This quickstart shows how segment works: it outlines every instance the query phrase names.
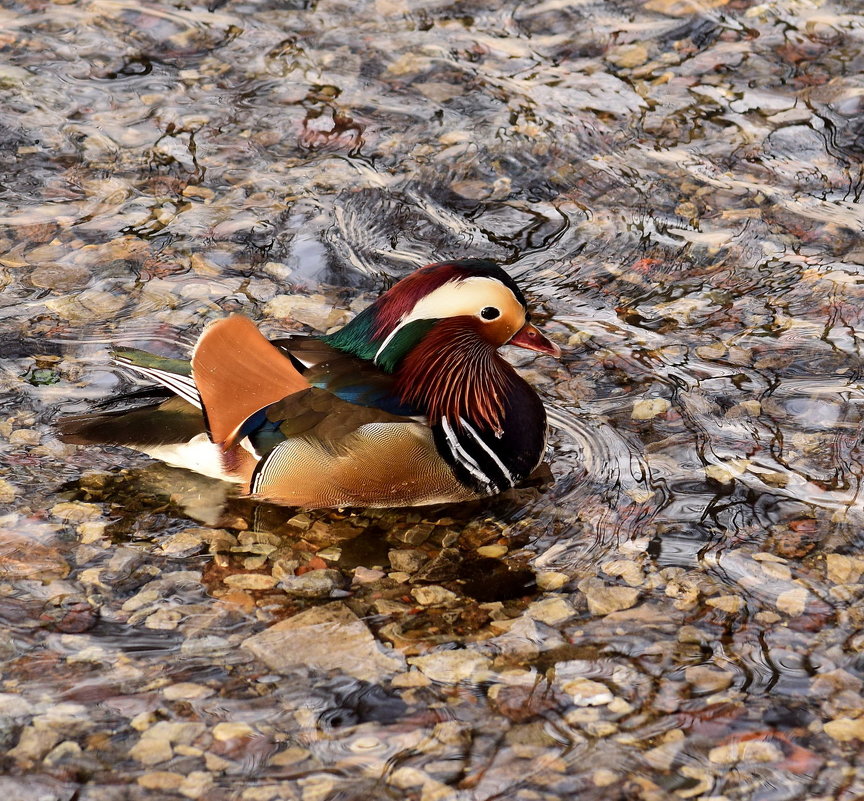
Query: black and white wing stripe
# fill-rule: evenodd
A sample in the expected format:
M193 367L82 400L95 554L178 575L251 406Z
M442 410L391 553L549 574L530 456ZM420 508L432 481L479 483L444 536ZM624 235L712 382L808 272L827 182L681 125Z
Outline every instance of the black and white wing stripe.
M515 485L515 479L501 458L495 451L493 445L479 433L474 427L461 417L455 427L447 417L443 417L440 422L433 430L438 450L451 466L459 479L483 494L497 494Z
M122 356L116 356L112 359L116 364L139 373L166 387L199 409L202 409L202 403L199 394L192 377L183 375L160 369L140 366Z

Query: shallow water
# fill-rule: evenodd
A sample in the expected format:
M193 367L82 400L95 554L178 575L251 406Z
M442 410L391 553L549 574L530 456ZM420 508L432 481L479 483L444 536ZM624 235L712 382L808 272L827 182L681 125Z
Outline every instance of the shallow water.
M864 140L864 17L853 0L616 0L612 2L215 2L208 6L108 1L35 2L0 9L0 404L0 525L1 788L20 799L450 799L856 799L864 795L859 749L864 741L864 500L862 496L862 144ZM119 449L76 449L58 442L52 420L139 385L109 364L112 343L182 356L207 321L241 309L268 331L325 331L342 324L394 279L429 261L475 256L498 259L527 290L543 328L566 349L562 360L509 353L544 397L553 426L548 459L553 477L482 504L421 510L300 513L227 496L225 487Z

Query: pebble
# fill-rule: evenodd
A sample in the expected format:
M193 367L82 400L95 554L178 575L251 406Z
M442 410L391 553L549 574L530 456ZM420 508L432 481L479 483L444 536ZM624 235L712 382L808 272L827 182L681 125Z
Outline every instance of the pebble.
M562 588L570 579L568 575L563 573L552 571L547 572L540 572L536 574L536 579L537 585L540 589L548 592L557 590Z
M226 585L239 589L246 590L262 590L271 589L279 583L277 579L271 575L267 574L253 573L240 573L226 576L223 580Z
M289 747L277 753L270 758L268 764L279 766L289 766L298 764L307 760L312 756L311 752L304 748L297 746L289 746Z
M393 537L399 541L409 545L416 546L423 544L431 535L435 529L434 526L427 524L413 526L403 531L397 531L393 532Z
M211 688L194 682L180 682L180 683L169 685L162 690L163 696L168 700L195 700L209 697L213 695L215 691Z
M391 686L398 688L408 688L425 687L431 685L431 680L425 675L418 670L412 670L406 673L396 675L391 680Z
M76 323L95 322L114 318L126 302L126 297L91 288L74 295L45 299L44 304L47 309L63 319Z
M686 741L686 734L681 729L672 729L662 737L663 743L643 753L642 756L649 765L657 770L666 771L670 770L678 754L684 746Z
M620 559L605 563L600 567L608 575L622 578L629 586L636 587L643 585L644 577L642 567L636 561L624 559Z
M286 575L278 582L278 586L289 596L301 598L327 598L337 589L341 587L343 581L342 574L337 570L324 568L309 571L298 576Z
M783 752L779 747L768 741L762 740L746 740L731 743L713 748L709 752L708 757L711 762L724 765L735 764L739 762L750 762L765 763L783 760Z
M479 681L486 677L490 671L491 663L489 659L466 649L451 650L435 652L430 654L409 658L408 662L417 668L432 681L450 684L455 684L466 680Z
M628 45L621 45L610 49L605 56L606 60L615 65L622 68L631 68L640 66L646 62L649 56L647 48L641 44L630 44Z
M633 607L638 601L640 594L639 588L616 586L610 586L600 583L593 583L597 580L589 579L586 587L586 582L580 582L579 587L585 595L591 615L605 615Z
M491 558L499 558L505 555L509 550L506 545L496 544L491 544L478 547L475 552L482 557Z
M39 444L40 440L40 436L39 432L32 429L16 429L10 433L8 439L11 444L18 445L33 446Z
M60 743L55 747L45 756L43 761L47 765L54 765L68 758L74 758L81 755L82 750L79 744L74 741L67 740Z
M198 637L184 641L180 648L181 655L185 657L203 657L216 658L226 655L233 647L228 640L222 637L214 635L206 635L208 636Z
M85 521L77 526L77 531L80 536L80 542L83 544L91 544L98 543L103 544L107 527L107 522L101 521Z
M685 679L696 690L702 692L717 692L727 689L731 684L734 678L733 673L704 666L696 665L685 668Z
M387 779L387 783L392 786L404 790L422 786L430 781L430 777L423 771L413 767L407 766L401 766L389 772Z
M55 504L50 511L51 515L62 519L68 522L79 523L97 518L102 515L102 509L99 505L77 501L71 502L63 502Z
M246 723L238 722L221 722L214 727L212 732L214 739L225 742L230 740L250 737L255 733L254 729Z
M599 682L583 678L579 678L562 684L562 689L573 697L573 702L578 706L600 706L608 704L613 700L614 696L607 686Z
M828 579L837 584L846 584L857 583L864 572L864 558L860 557L854 557L838 554L826 554L826 570Z
M421 551L414 549L394 549L389 552L388 557L391 566L394 571L413 573L420 569L429 559L427 555Z
M211 774L203 771L191 771L183 780L179 788L181 794L186 797L191 799L206 798L210 793L214 785L214 781Z
M161 546L161 550L165 555L180 558L192 555L202 550L205 545L204 541L193 533L188 531L182 531L173 535L163 542Z
M799 587L782 592L778 595L776 603L778 609L791 617L797 617L804 613L810 596L808 591L803 587Z
M647 420L666 413L671 407L670 401L664 398L652 398L650 399L642 399L634 403L631 414L631 418L635 420Z
M129 751L129 757L145 765L155 765L170 760L173 755L173 749L168 741L152 737L143 736Z
M28 762L41 760L61 739L60 733L50 729L33 725L27 725L21 731L18 742L13 748L8 751L8 755L17 761Z
M36 267L28 277L31 284L37 287L62 291L69 291L86 286L91 277L91 273L86 268L69 264L53 263L47 263Z
M173 791L179 789L183 783L186 777L179 773L164 771L156 771L143 774L136 779L137 783L143 788L151 790Z
M336 326L342 326L353 316L343 309L334 309L331 302L322 295L316 294L307 297L287 295L277 295L267 302L264 307L264 312L267 316L282 319L288 319L300 322L320 332L325 332Z
M621 777L620 774L608 769L603 768L593 771L591 776L593 784L598 787L606 787L611 785L618 781Z
M721 595L706 599L706 603L710 606L731 614L736 614L742 610L744 606L744 602L741 597L733 595Z
M551 597L539 600L532 603L528 606L524 613L526 617L551 625L562 623L575 615L575 609L564 598L558 597Z
M0 693L0 716L9 718L22 717L29 714L32 714L33 706L30 702L18 695L9 693Z
M17 495L17 491L16 487L5 479L0 478L0 503L7 504L12 503Z
M145 627L154 630L164 630L168 631L177 629L184 617L183 613L175 609L160 609L145 618L144 623Z
M455 593L443 587L436 585L428 585L430 586L416 587L410 593L421 606L446 606L453 605L459 602L459 596Z
M359 566L354 569L352 583L357 584L363 584L372 583L378 581L386 575L382 570L371 569L361 566Z
M833 739L840 742L848 742L853 740L857 740L864 744L864 718L851 719L846 717L833 720L824 724L824 730L827 735Z

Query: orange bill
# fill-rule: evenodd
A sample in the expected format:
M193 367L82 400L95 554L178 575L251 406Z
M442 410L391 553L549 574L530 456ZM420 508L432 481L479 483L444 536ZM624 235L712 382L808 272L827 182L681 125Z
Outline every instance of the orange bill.
M526 323L509 341L507 344L551 355L557 357L561 357L561 351L560 347L549 339L538 329L530 323Z

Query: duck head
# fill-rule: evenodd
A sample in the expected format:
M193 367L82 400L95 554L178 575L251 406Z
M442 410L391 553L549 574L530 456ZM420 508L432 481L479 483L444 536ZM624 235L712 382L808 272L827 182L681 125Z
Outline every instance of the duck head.
M495 263L478 258L458 261L437 263L419 269L399 281L339 332L325 338L329 345L373 362L386 372L396 372L405 357L435 330L444 331L466 344L472 340L495 349L507 344L555 356L560 356L560 348L531 324L526 299L514 280Z

